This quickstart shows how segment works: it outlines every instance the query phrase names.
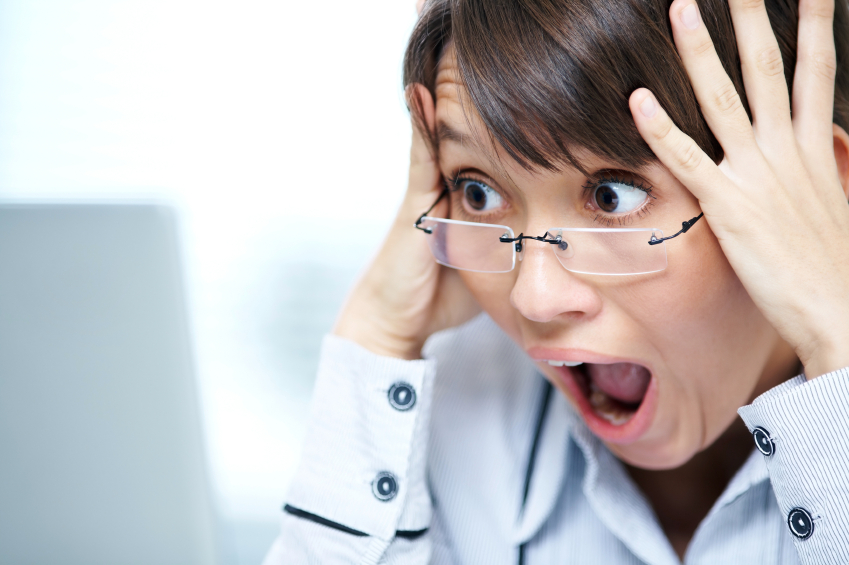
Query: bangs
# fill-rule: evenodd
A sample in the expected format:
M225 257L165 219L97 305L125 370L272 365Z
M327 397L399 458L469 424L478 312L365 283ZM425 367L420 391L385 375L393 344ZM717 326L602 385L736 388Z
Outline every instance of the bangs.
M702 117L689 80L672 41L665 0L433 0L428 3L411 40L405 64L405 83L420 82L432 91L439 59L449 40L455 51L461 83L493 140L524 168L557 170L567 165L584 171L575 153L580 149L627 167L640 167L657 160L636 129L627 103L632 92L641 86L650 89L678 127L693 138L716 162L720 160L723 152ZM716 0L700 3L706 24L713 37L734 34L727 6ZM743 93L735 43L720 42L716 48L739 92ZM413 101L414 115L419 104Z

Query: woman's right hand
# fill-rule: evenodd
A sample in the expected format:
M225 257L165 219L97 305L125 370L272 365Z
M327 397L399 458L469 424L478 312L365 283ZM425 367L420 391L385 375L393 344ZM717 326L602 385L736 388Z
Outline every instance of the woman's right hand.
M418 359L425 340L434 332L463 323L479 312L479 308L465 286L456 270L444 267L435 262L429 250L424 233L414 228L415 222L423 211L428 209L439 196L443 188L437 161L414 121L411 151L408 189L397 216L379 252L346 301L333 331L335 335L346 338L377 354L406 359ZM419 95L425 125L433 129L435 112L434 101L428 90L420 84L408 87L408 96ZM444 215L448 205L444 200L433 211L434 215Z

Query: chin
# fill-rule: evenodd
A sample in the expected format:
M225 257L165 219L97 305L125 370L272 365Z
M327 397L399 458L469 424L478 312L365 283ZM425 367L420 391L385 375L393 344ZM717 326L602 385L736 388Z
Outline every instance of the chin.
M648 470L668 470L677 468L685 464L699 452L698 445L694 447L691 442L676 441L672 438L665 442L654 442L648 443L638 442L628 445L620 445L604 442L614 455L628 465Z

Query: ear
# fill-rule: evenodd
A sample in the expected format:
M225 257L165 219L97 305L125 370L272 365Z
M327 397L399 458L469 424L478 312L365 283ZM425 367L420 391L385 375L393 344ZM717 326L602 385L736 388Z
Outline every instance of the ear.
M849 134L842 128L835 124L833 127L833 137L834 153L837 166L838 174L846 198L849 199Z

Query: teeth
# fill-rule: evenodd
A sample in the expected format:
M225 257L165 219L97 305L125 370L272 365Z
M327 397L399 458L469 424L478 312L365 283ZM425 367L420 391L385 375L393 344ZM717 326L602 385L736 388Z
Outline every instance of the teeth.
M562 361L548 360L547 363L551 366L559 367L563 366L574 367L583 364L583 362L576 362Z
M591 382L590 387L589 401L595 412L600 416L615 426L619 426L628 422L633 415L633 412L621 410L610 398L610 397Z

